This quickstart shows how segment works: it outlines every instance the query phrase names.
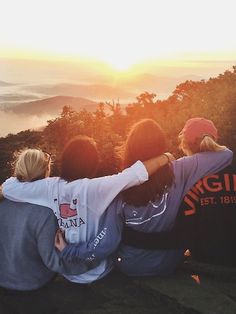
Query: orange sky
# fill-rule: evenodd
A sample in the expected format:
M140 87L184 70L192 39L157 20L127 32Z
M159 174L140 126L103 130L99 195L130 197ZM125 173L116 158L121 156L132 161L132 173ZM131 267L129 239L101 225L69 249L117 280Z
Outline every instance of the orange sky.
M116 70L126 70L136 64L153 61L179 63L183 60L236 60L235 20L236 4L234 0L215 1L211 0L137 0L56 0L43 0L39 1L33 0L4 0L1 5L0 34L0 57L15 57L76 60L80 58L99 60L106 63Z

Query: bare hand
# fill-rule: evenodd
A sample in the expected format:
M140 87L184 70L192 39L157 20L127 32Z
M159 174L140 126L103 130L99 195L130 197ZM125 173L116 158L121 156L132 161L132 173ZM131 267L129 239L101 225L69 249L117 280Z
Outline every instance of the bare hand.
M54 244L56 248L60 251L61 251L66 247L67 243L64 238L64 232L60 229L58 229L55 235L55 240Z

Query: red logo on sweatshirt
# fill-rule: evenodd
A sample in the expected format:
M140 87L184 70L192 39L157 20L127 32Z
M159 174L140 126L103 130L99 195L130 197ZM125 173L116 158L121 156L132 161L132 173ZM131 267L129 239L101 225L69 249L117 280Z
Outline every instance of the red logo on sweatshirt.
M60 214L61 218L65 219L71 217L76 216L77 214L77 213L76 209L74 209L70 208L70 204L61 204L59 208L60 208Z

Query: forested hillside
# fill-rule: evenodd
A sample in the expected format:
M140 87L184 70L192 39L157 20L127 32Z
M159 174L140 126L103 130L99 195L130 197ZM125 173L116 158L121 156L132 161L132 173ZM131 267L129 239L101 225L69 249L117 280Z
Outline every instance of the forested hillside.
M79 134L84 134L95 138L100 152L101 162L99 175L109 174L117 171L119 166L115 153L115 147L121 144L125 137L130 126L135 122L143 118L153 118L162 126L169 140L169 150L179 156L177 136L179 132L188 118L196 116L203 116L213 120L219 130L220 139L219 141L236 151L236 132L234 126L236 126L236 65L230 70L228 70L216 77L208 80L194 81L187 81L178 85L168 99L164 100L159 100L157 95L145 91L137 97L135 102L128 104L125 108L118 103L100 103L94 112L84 110L77 112L66 106L62 109L60 116L55 119L48 121L47 125L43 131L33 131L27 130L14 135L10 134L4 138L0 138L0 182L4 181L11 173L11 167L13 152L24 147L39 147L51 153L56 154L57 158L54 167L54 174L58 174L60 153L67 141L72 137Z

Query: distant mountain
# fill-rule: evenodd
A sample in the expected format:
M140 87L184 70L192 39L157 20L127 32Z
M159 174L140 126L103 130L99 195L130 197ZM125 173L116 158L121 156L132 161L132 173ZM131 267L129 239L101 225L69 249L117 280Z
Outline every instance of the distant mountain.
M63 96L54 96L56 97L47 98L45 99L22 103L15 106L9 106L4 108L4 111L11 112L18 114L31 115L37 115L39 116L45 114L52 115L59 114L64 106L71 106L74 110L78 111L82 109L85 109L89 111L93 111L97 108L97 103L93 101L83 98L79 97Z
M20 86L19 85L15 91L14 86L9 88L8 94L5 93L0 96L0 105L3 109L14 106L13 102L23 104L26 106L26 101L35 104L35 100L44 99L50 97L62 96L67 97L71 96L70 101L71 103L74 96L78 99L73 101L73 105L78 106L74 103L80 98L97 102L112 101L118 101L122 104L126 104L134 101L137 96L145 91L152 93L156 93L158 99L167 99L171 94L177 85L187 80L195 80L199 81L203 78L199 76L189 75L176 77L174 76L159 76L155 74L147 73L142 73L130 74L126 73L116 76L108 75L106 79L103 83L89 84L72 83L64 82L64 83L29 85L24 84ZM55 100L61 105L61 101L64 104L63 98ZM10 83L0 81L5 86ZM21 107L13 109L19 111ZM52 108L56 108L55 103ZM97 76L97 81L100 81Z
M48 85L40 85L28 86L23 89L47 95L59 95L66 96L68 95L76 97L83 97L92 99L98 101L110 101L112 100L134 98L136 95L131 92L126 90L119 86L114 86L98 84L89 85L75 84L70 84L64 83L66 84Z
M12 102L10 101L18 102L28 100L35 100L39 98L35 95L31 95L30 93L29 95L23 94L9 93L7 94L0 94L0 103L3 102Z
M145 91L153 92L160 96L161 95L166 98L170 95L177 85L187 80L199 80L203 78L197 76L189 75L177 77L165 76L160 76L148 73L142 73L140 74L126 74L115 77L106 78L108 80L106 84L94 84L90 85L80 84L70 84L66 83L53 85L54 84L25 86L24 89L28 91L46 95L58 95L78 97L83 97L95 100L96 101L103 101L120 100L121 103L132 101L141 93Z

